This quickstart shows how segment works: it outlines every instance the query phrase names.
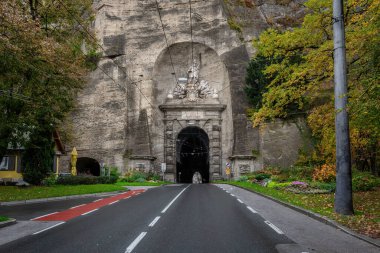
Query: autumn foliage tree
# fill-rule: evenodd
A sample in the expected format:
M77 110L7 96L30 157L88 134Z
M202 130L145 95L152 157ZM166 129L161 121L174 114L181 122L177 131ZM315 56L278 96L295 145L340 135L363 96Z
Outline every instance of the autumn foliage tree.
M258 59L278 59L259 72L268 80L260 95L262 99L260 107L251 111L251 117L254 125L258 125L264 121L276 118L287 118L297 113L306 114L308 123L314 137L318 140L316 149L317 155L323 159L326 164L334 164L335 158L335 144L333 86L333 46L332 23L332 0L310 0L304 3L308 11L301 26L285 30L270 29L264 32L254 44L258 51ZM345 9L347 60L349 91L349 109L351 146L353 161L357 168L361 170L370 170L375 174L379 174L379 168L380 106L380 88L379 84L380 64L380 0L347 0L345 4ZM248 81L248 89L256 84Z
M51 168L49 163L42 160L51 160L52 152L52 132L61 122L73 106L76 93L83 86L87 72L90 66L87 60L88 56L96 50L95 43L85 32L91 23L91 1L48 0L44 1L32 0L28 1L18 0L6 0L0 2L0 128L0 161L5 154L8 147L23 146L26 150L26 171L42 172L40 176L30 181L38 184ZM78 16L81 20L79 24Z

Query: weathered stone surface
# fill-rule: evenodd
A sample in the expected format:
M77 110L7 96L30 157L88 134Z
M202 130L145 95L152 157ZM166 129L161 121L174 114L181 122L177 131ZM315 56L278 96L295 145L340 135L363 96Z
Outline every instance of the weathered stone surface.
M305 121L301 118L287 121L277 120L274 122L268 123L260 127L260 146L261 144L260 155L263 160L263 165L271 165L283 167L288 167L294 164L298 157L299 150L302 149L307 150L311 148L311 144L308 135L308 130Z
M254 50L250 41L271 25L270 17L276 22L287 15L301 15L296 8L299 1L291 1L286 5L282 5L275 1L246 1L228 0L192 1L192 26L189 17L189 2L184 0L159 1L162 24L154 1L142 0L98 0L93 4L97 12L94 28L97 37L105 50L99 64L99 68L90 74L87 86L78 94L77 105L71 116L75 139L66 149L76 146L80 157L87 156L117 167L122 171L134 166L136 162L141 163L146 158L152 168L159 170L161 162L168 162L167 171L175 172L176 139L179 132L187 126L198 126L208 133L210 141L210 155L215 157L210 157L210 174L220 175L232 155L237 166L239 159L249 164L251 170L257 169L263 162L267 163L276 160L265 156L272 156L267 144L262 141L269 139L268 135L260 136L258 129L252 128L245 114L248 103L244 91L246 67ZM186 108L186 102L177 103L178 110L173 110L167 117L159 107L167 102L167 95L176 87L178 78L186 76L188 68L195 58L200 64L199 79L207 81L212 88L218 90L218 100L196 101L193 109ZM232 18L243 26L241 34L230 28L228 21ZM259 151L264 155L255 160L249 157L253 151ZM215 105L226 106L221 109L214 109ZM201 103L204 108L196 109ZM262 147L269 152L261 152Z

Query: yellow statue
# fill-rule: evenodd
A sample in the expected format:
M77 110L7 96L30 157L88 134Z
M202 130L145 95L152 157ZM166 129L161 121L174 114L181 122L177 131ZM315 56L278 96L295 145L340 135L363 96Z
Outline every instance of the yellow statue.
M77 158L78 154L76 148L74 147L71 153L71 173L74 177L75 176L77 175L77 171L76 166Z

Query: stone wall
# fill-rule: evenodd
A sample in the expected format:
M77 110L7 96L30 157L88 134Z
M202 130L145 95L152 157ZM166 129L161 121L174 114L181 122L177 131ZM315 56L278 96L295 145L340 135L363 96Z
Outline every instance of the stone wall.
M262 161L262 166L276 166L285 168L295 164L298 158L300 149L306 151L311 149L310 133L305 121L303 118L296 118L294 119L285 121L283 120L277 120L274 122L265 123L260 126L260 143L259 156Z

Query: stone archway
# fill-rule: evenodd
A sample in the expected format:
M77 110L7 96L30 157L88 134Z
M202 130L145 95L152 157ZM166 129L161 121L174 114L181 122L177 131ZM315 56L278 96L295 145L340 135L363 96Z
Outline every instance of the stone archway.
M178 183L191 183L194 173L198 172L201 174L203 183L208 183L210 178L209 165L209 138L206 132L200 128L194 126L190 126L181 130L177 137L176 148L176 165L177 169L176 171L177 175L176 175Z
M77 163L76 165L78 174L87 175L100 176L100 165L98 161L92 158L86 157L81 157L77 159Z

